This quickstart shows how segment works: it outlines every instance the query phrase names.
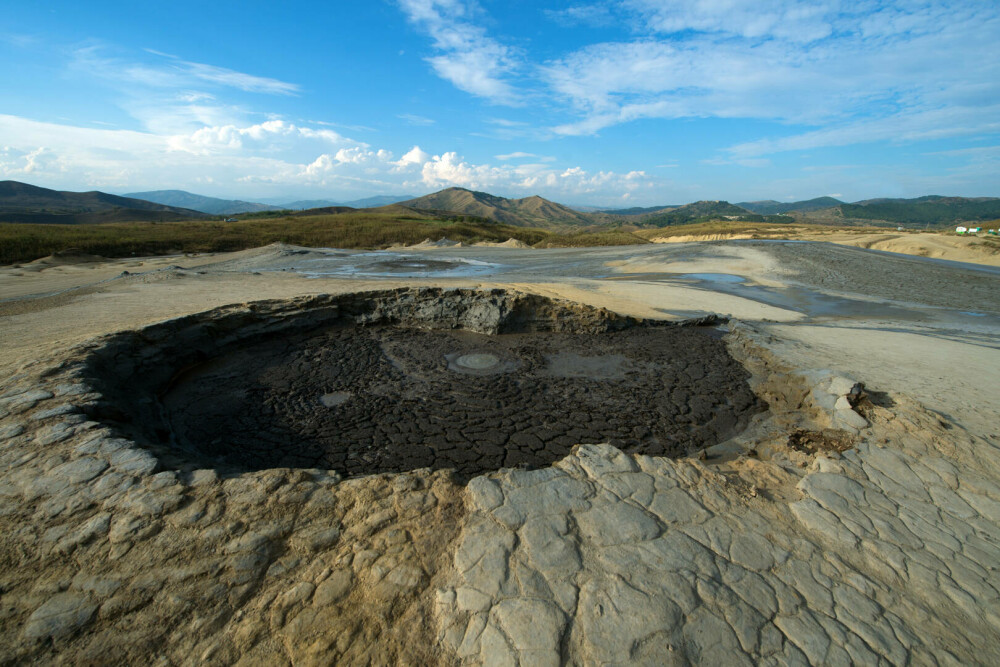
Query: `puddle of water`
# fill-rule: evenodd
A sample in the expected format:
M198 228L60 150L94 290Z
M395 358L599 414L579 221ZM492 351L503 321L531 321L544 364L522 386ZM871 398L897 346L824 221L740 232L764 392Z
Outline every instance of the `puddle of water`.
M744 283L748 280L741 276L731 274L719 273L689 273L677 275L678 278L693 279L716 283L728 283L733 284L740 283Z
M295 270L311 278L319 278L325 276L350 277L467 277L494 274L501 269L502 265L469 258L427 258L388 252L370 252L350 255L336 255L306 260L302 262L304 266Z

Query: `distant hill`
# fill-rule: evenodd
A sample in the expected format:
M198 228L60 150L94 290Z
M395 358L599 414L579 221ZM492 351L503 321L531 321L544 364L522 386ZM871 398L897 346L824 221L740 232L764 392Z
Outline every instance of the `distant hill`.
M288 215L291 217L306 217L316 215L333 215L354 212L359 210L353 207L343 206L323 206L308 209L296 210Z
M413 199L415 195L409 194L403 195L380 195L344 202L323 199L313 200L299 200L277 204L281 209L300 210L333 207L348 207L356 209L375 208Z
M623 209L600 209L598 212L610 215L626 215L624 216L641 215L669 209L675 209L681 207L678 205L663 205L665 206L641 207L635 207Z
M401 202L404 207L421 210L448 211L471 215L512 225L535 227L581 226L594 224L595 220L592 216L536 196L519 199L510 199L489 194L460 188L450 188L421 197Z
M213 215L228 215L251 212L281 210L277 207L265 204L235 200L229 200L195 194L181 190L162 190L154 191L130 193L125 196L144 200L170 206L191 209Z
M961 222L972 222L993 220L1000 217L1000 198L974 198L930 196L911 199L876 199L859 202L855 204L842 204L840 209L844 218L891 222L909 224L943 226Z
M690 204L645 215L640 218L642 225L660 227L706 221L719 218L753 216L753 212L725 201L699 201Z
M119 196L98 191L80 192L57 191L14 181L1 181L0 186L0 222L52 223L63 224L85 224L124 221L173 221L207 217L204 213L194 210L170 206L139 199Z
M780 214L795 211L809 211L833 208L845 203L832 197L819 197L813 199L794 202L780 202L773 200L746 202L741 202L736 205L757 214L765 215Z
M410 200L415 196L411 194L406 194L402 195L381 195L345 202L341 205L357 208L374 208L393 204Z

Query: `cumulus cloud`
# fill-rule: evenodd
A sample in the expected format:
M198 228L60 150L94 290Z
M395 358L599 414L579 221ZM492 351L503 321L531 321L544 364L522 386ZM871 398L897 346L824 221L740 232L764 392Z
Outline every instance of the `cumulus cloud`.
M621 174L605 171L591 173L580 167L559 168L541 163L495 165L466 160L453 150L433 155L415 145L398 158L391 151L346 138L327 128L303 126L277 120L245 126L211 126L180 136L110 129L84 128L0 115L0 134L8 143L0 152L0 176L24 179L50 188L78 189L82 186L122 191L173 188L197 191L211 183L212 194L238 197L250 200L295 192L337 192L337 196L360 196L388 191L427 191L452 186L482 189L519 196L534 194L557 198L591 196L604 200L654 184L641 170Z
M269 150L285 145L308 141L337 145L354 145L358 143L347 139L338 133L327 128L318 128L303 127L281 120L273 120L244 127L232 125L202 127L190 134L169 136L166 143L172 150L183 151L201 155L222 151L236 151L265 147Z
M404 154L395 164L398 168L403 169L416 165L422 165L430 159L430 155L424 151L418 146L414 146L411 150Z

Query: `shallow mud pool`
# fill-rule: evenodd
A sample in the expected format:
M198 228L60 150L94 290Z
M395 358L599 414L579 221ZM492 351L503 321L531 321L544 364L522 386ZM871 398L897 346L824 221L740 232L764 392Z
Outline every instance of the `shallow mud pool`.
M233 473L272 468L315 468L352 476L426 468L454 470L461 480L502 467L542 467L561 459L579 443L610 443L625 451L679 457L723 441L744 428L752 416L766 407L749 389L746 370L730 356L713 328L623 318L607 311L502 291L421 289L314 298L305 304L277 303L250 311L217 311L110 338L91 356L90 373L106 398L91 411L155 453L163 466L177 470L207 468Z

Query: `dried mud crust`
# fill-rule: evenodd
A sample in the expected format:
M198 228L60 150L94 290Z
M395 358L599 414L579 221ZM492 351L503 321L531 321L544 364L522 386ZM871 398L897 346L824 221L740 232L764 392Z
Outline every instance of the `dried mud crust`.
M338 326L325 331L252 345L215 360L176 383L163 400L177 442L203 465L255 470L278 467L332 468L345 475L397 472L419 468L454 469L463 478L504 467L543 467L566 456L577 443L606 442L626 451L675 457L718 442L744 427L749 418L764 407L747 385L748 373L727 352L722 342L695 328L635 328L603 333L532 333L485 335L462 331L430 331L384 326L372 327Z

